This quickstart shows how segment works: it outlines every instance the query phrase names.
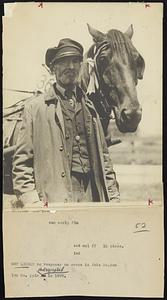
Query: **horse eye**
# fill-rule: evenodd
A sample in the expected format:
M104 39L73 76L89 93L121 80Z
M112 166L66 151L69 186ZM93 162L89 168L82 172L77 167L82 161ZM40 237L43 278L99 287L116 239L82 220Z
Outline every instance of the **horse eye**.
M101 58L100 56L100 61L101 63L105 61L106 59L103 55Z
M138 56L136 64L137 68L137 78L139 79L143 79L143 75L145 68L145 62L141 55L139 55L139 58Z
M108 60L106 56L101 56L99 59L100 68L101 67L104 69L108 64Z

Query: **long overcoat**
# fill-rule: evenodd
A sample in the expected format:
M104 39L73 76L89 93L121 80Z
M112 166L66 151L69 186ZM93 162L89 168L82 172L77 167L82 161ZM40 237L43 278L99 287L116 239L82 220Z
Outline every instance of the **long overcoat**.
M72 151L72 138L69 142L71 146L67 148L71 150L67 154L64 124L59 95L56 94L53 85L47 92L35 97L25 105L22 124L19 134L13 161L13 180L14 190L18 198L22 200L24 203L42 205L47 202L49 203L60 202L72 202L72 189L70 173L71 171ZM91 168L95 179L95 183L98 190L100 201L109 201L113 199L119 199L119 195L118 186L106 143L99 117L93 105L88 99L83 92L81 99L84 118Z

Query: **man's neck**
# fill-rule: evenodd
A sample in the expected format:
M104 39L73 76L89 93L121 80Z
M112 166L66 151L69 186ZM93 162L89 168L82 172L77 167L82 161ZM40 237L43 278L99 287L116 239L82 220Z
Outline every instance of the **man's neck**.
M56 82L56 86L57 90L61 93L63 97L67 97L66 96L65 94L67 90L71 90L69 91L73 92L73 93L76 97L76 86L73 87L73 90L71 85L71 89L67 88L63 85L59 85L61 84L58 82Z
M65 90L71 90L71 91L76 89L76 84L70 84L64 85L60 82L57 82L57 84Z

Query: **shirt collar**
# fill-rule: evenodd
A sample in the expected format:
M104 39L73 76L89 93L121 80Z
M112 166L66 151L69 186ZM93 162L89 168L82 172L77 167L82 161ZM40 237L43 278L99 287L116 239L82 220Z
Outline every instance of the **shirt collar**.
M61 94L65 99L66 97L65 93L66 89L61 86L57 83L56 82L56 87L57 89ZM75 98L76 96L76 85L73 90L72 90L74 94Z
M46 91L44 98L45 96L45 101L47 102L54 101L55 104L57 104L58 98L59 100L57 93L56 95L55 90L52 84L47 92ZM85 93L85 98L84 100L86 105L96 113L96 112L92 103L87 97ZM57 84L56 82L56 86L57 88Z

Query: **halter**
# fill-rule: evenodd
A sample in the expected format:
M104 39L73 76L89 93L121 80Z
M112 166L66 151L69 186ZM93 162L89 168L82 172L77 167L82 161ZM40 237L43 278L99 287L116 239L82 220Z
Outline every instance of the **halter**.
M87 95L96 94L102 110L103 111L105 116L103 117L106 118L106 117L109 119L114 117L111 117L111 113L113 106L114 105L109 104L109 103L104 92L100 88L100 76L97 65L97 59L101 53L106 47L108 44L109 43L105 41L99 46L101 47L96 47L98 46L94 45L93 56L94 54L93 58L87 58L88 67L89 77L89 83L87 89Z

